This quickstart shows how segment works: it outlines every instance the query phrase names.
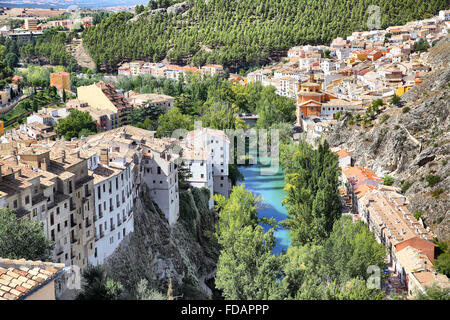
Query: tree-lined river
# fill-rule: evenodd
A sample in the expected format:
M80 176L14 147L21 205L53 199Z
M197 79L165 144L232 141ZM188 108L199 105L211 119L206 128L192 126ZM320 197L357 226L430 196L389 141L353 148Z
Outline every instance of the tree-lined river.
M260 175L260 169L261 169L259 164L244 166L239 166L239 170L245 178L240 184L245 184L245 187L256 195L263 198L262 208L259 208L258 213L258 217L272 217L279 221L286 219L287 212L280 202L285 198L286 193L283 189L285 185L284 175L280 166L279 170L276 175ZM284 228L280 229L275 232L277 244L273 251L274 254L279 255L282 251L287 249L290 245L289 232ZM271 226L264 225L266 232Z

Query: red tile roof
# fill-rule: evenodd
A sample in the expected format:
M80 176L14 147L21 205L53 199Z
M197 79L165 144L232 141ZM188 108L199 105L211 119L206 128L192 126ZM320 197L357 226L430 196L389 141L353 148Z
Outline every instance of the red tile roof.
M65 265L51 262L31 261L27 261L24 259L17 260L0 258L0 300L14 300L23 299L33 292L36 289L42 286L48 281L53 279L63 272Z

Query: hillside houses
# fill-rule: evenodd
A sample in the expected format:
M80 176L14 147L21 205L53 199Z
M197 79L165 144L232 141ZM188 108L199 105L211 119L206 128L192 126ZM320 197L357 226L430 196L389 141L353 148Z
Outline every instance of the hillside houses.
M345 191L340 193L351 205L351 210L355 220L359 219L368 225L369 230L374 234L376 240L384 245L387 250L386 262L393 273L398 276L403 289L411 297L418 293L425 293L425 287L436 283L443 288L450 288L450 281L445 275L437 273L433 266L433 262L436 254L435 249L437 245L434 242L435 235L431 232L430 228L425 226L422 220L417 220L408 209L408 199L396 188L384 185L382 180L371 169L358 166L353 166L351 153L344 149L332 148L338 156L342 172L341 180Z
M217 75L221 77L225 74L223 66L215 64L206 65L201 67L200 69L190 66L181 66L173 64L153 63L142 61L133 61L131 62L123 63L117 70L119 76L126 76L149 75L175 80L179 80L181 76L185 77L188 73L212 76Z
M185 139L156 138L154 132L126 125L119 128L113 129L77 140L68 141L58 139L21 136L22 131L12 131L3 137L0 151L0 207L7 207L14 211L19 219L28 218L42 222L45 235L56 243L51 259L69 266L76 265L83 269L89 264L103 264L105 260L134 229L133 205L140 185L145 184L153 201L158 205L170 225L174 225L180 216L179 199L178 168L183 162L191 171L192 177L186 182L191 186L208 188L211 194L218 193L228 197L231 190L231 183L228 176L229 140L223 131L206 128L199 128L188 133ZM177 144L185 152L175 152ZM34 121L29 125L41 124ZM211 199L210 209L214 204Z

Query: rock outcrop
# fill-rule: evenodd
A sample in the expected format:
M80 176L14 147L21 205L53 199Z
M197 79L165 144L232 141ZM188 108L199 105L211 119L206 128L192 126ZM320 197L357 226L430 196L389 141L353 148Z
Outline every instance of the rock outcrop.
M355 124L349 125L349 114L339 121L326 137L331 145L345 148L353 153L357 165L365 166L375 170L379 176L389 175L395 178L395 186L402 187L409 201L408 207L412 213L421 212L424 223L434 231L440 241L450 241L450 217L449 213L450 203L448 194L450 183L450 165L449 161L450 147L449 117L450 109L450 70L449 65L450 57L449 36L428 51L426 62L432 67L432 72L424 78L422 83L414 87L400 97L404 108L386 108L376 119L373 126L364 128ZM434 179L436 183L430 183L429 179ZM384 117L385 121L379 121Z
M168 14L176 14L174 15L185 14L191 7L192 9L193 4L187 1L179 3L178 3L171 6L167 8L160 8L143 12L135 16L127 22L134 22L138 20L139 18L144 17L150 18L154 15L167 13Z
M203 282L208 279L214 274L219 252L218 246L213 234L217 214L208 209L209 190L205 189L199 189L193 188L186 191L180 192L180 217L177 223L171 227L164 215L152 200L145 184L140 186L140 193L136 200L133 209L134 215L134 232L129 235L106 261L106 269L113 278L118 281L133 295L140 279L146 279L151 287L165 294L171 278L173 292L173 296L183 299L207 299L211 292Z

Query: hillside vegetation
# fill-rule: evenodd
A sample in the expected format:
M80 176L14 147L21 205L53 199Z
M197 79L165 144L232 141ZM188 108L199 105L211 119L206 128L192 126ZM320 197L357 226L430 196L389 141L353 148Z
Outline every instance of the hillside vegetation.
M98 25L85 30L82 42L99 68L109 70L115 69L118 63L128 60L143 59L156 62L165 58L174 63L192 63L198 66L207 63L218 63L232 68L246 67L252 64L262 64L285 53L288 48L296 45L326 43L338 36L345 36L356 30L367 30L366 22L373 13L367 10L370 5L379 5L381 15L381 28L431 16L446 8L447 0L378 0L262 0L258 1L238 0L190 0L182 11L163 9L152 10L148 8L137 16L123 12L102 20Z

